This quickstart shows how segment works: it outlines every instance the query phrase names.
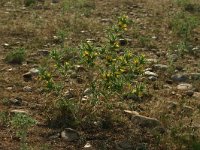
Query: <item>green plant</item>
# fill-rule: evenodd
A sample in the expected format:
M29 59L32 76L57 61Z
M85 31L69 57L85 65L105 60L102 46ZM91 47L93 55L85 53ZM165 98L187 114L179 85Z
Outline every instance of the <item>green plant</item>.
M19 48L17 49L12 51L8 53L5 59L6 62L16 64L21 64L25 59L25 50L23 48Z
M51 61L53 64L45 68L43 67L40 72L40 76L48 88L57 93L57 101L49 106L50 112L53 112L52 117L50 114L50 120L57 118L62 118L63 124L79 124L85 122L90 122L87 120L94 120L98 118L102 121L105 121L104 112L108 113L115 109L115 101L121 100L124 93L133 92L139 97L142 97L145 91L145 87L143 83L131 84L135 81L143 74L145 59L144 55L137 55L133 54L132 50L127 47L127 42L125 34L131 21L129 20L127 16L124 15L119 17L117 23L107 30L106 29L107 39L97 47L95 43L89 42L82 43L75 49L62 50L53 50L50 55ZM70 88L76 92L75 96L66 96L65 92ZM77 59L64 57L75 52L78 56ZM79 78L85 80L84 85L78 85L75 81ZM84 89L89 89L90 93L88 96L84 94ZM60 87L59 91L55 88L58 83L59 83ZM71 78L71 77L75 72L75 77ZM59 82L60 81L69 81L67 82ZM80 69L76 69L78 65Z
M20 150L27 150L28 148L28 146L26 142L27 140L28 129L32 126L36 124L36 121L32 118L29 116L25 114L19 113L15 114L11 119L11 124L16 130L16 136L20 138L20 142L21 146L20 145Z

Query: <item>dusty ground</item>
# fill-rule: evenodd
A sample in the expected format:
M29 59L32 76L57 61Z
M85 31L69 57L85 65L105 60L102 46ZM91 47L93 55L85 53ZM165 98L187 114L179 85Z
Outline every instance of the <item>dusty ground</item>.
M157 1L149 0L145 1L139 0L98 0L90 2L88 7L83 10L74 9L64 13L62 11L62 2L52 4L47 0L45 4L39 3L30 7L24 7L23 3L19 3L14 0L1 1L0 12L0 111L10 111L14 109L20 109L27 110L31 116L40 123L29 130L28 137L28 143L34 149L45 149L82 149L88 140L93 147L92 149L117 149L116 145L123 141L127 142L134 143L135 147L123 148L121 149L153 149L157 150L188 149L193 149L198 150L200 147L192 147L192 141L200 141L199 137L200 133L200 79L190 79L186 82L194 86L192 91L185 91L177 90L177 86L180 82L171 81L171 76L177 73L183 74L200 73L200 51L195 52L195 54L187 53L182 57L178 56L177 60L171 64L169 58L171 44L181 40L172 33L169 23L170 19L175 13L181 9L176 4L169 0L163 1ZM60 47L60 44L54 37L60 29L65 28L69 30L68 36L65 42L65 46L76 46L82 41L86 39L93 39L99 43L105 36L105 29L109 27L116 19L120 14L126 14L135 23L127 36L131 39L130 48L134 49L136 53L144 53L147 59L155 59L159 62L149 64L148 67L152 67L155 64L163 64L168 66L168 70L153 70L158 74L158 78L154 81L146 80L147 87L151 97L141 102L136 102L133 109L143 115L155 118L159 120L166 132L162 133L158 133L152 129L148 129L132 125L128 120L123 124L115 125L109 129L78 127L76 129L81 135L81 139L74 142L67 142L59 137L51 139L50 136L63 130L50 128L46 122L45 112L46 101L53 98L40 91L42 88L40 83L35 76L32 81L24 81L23 74L27 72L32 68L36 68L45 63L47 57L41 54L40 50L51 50ZM14 150L19 149L19 139L15 137L15 131L9 126L2 125L0 128L0 149L5 150ZM26 60L21 65L13 64L8 64L4 60L8 52L20 47L26 48ZM191 42L193 47L200 47L200 29L198 26L192 33ZM22 104L19 106L12 104L6 105L5 100L14 99L22 99ZM137 36L138 34L148 37L143 45ZM31 86L31 92L23 91L24 86ZM75 21L74 14L81 10L79 17ZM198 11L191 14L199 17L200 12ZM192 94L187 93L192 92Z

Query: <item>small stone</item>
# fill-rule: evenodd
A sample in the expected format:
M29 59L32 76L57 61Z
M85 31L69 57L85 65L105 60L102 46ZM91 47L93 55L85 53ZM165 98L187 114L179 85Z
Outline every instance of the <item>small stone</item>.
M151 81L156 81L157 79L157 77L153 76L151 76L147 78Z
M168 67L167 65L160 64L156 64L152 67L156 70L160 70L165 71L169 68Z
M194 93L194 91L192 90L188 90L187 92L186 90L186 95L192 97Z
M111 19L105 18L101 19L101 22L104 23L111 23L112 22Z
M65 130L61 132L61 138L62 138L67 141L69 141L69 142L78 140L80 137L77 131L73 129L69 128L66 128Z
M12 115L13 114L18 114L16 113L27 114L25 115L29 114L27 110L19 109L15 109L10 111Z
M4 43L3 46L6 47L11 46L7 43Z
M12 88L14 87L8 87L5 89L10 90L14 89Z
M186 83L182 83L182 84L177 85L177 89L180 90L184 91L189 90L191 90L193 86L190 84Z
M157 77L159 76L155 73L150 71L145 71L144 74L148 76L152 76Z
M119 42L120 46L126 46L128 42L127 41L126 39L119 39Z
M10 100L9 98L9 103L12 105L21 106L22 102L22 99L20 98L11 98Z
M135 123L142 127L153 128L159 126L161 126L161 124L156 118L152 118L140 115L133 115L131 120Z
M25 86L24 88L23 86L23 91L26 92L32 92L32 88L29 86Z
M40 71L38 69L34 68L30 69L29 71L32 75L36 75L39 74Z
M156 59L147 59L146 61L149 63L157 63L159 61Z
M95 148L89 143L91 142L88 142L84 145L83 149L86 150L95 150Z
M28 81L32 80L32 73L30 72L26 72L28 73L23 74L24 81Z
M176 75L172 75L171 78L174 82L185 82L189 79L187 74L174 74Z

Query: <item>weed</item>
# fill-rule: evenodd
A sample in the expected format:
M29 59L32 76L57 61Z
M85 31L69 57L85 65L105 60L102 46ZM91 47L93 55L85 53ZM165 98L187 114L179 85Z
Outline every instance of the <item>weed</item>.
M13 50L12 52L8 53L5 59L6 62L14 64L21 64L25 59L25 50L22 48L18 48L20 49Z
M36 121L29 116L25 114L18 113L14 115L11 120L11 124L16 130L16 136L20 138L20 142L21 146L20 145L20 150L27 150L28 148L28 146L26 142L27 140L28 129L32 126L36 124Z
M65 53L72 53L69 51L57 50L53 50L50 55L51 60L53 61L53 65L46 68L41 69L40 76L49 89L56 91L55 87L58 82L55 80L70 81L68 84L61 82L61 88L57 92L57 100L54 104L53 108L57 111L56 118L60 119L65 125L70 123L73 124L78 124L82 122L88 121L88 118L98 118L102 116L102 120L106 127L110 119L102 115L106 111L106 114L111 113L110 111L115 109L114 104L115 98L120 99L120 95L124 93L130 92L134 92L137 96L141 97L145 89L144 84L138 84L134 86L131 84L133 80L137 80L137 77L142 75L145 62L145 57L142 55L133 55L132 51L126 47L127 42L124 36L125 32L128 30L128 26L131 22L126 15L119 17L117 23L111 28L107 30L107 38L106 42L101 45L97 47L95 43L89 42L81 43L79 47L75 49L79 59L67 59L64 57ZM71 80L69 72L73 71L76 65L80 65L84 67L85 72L83 76L86 76L85 80L87 80L86 84L82 87L78 86ZM69 85L75 91L77 91L77 96L72 98L66 98L63 93ZM83 101L85 95L82 91L81 93L83 87L90 89L90 95L87 95L87 99ZM124 42L122 44L122 38ZM57 75L57 78L53 77ZM127 88L128 84L130 88ZM79 73L76 71L77 75ZM52 108L52 104L50 107Z

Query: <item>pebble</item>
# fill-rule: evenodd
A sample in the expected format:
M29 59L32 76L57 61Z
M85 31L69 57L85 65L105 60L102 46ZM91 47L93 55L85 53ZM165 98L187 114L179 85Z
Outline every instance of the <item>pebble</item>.
M145 71L144 74L148 76L152 76L157 77L159 76L155 73L150 71Z
M131 117L132 122L137 124L138 125L142 127L153 128L158 127L156 126L161 126L161 124L156 118L152 118L144 116L139 114L138 112L125 110L124 112Z
M169 68L168 67L167 65L160 64L156 64L152 67L156 70L160 70L165 71Z
M174 82L186 82L189 78L187 74L174 74L176 75L172 75L171 78Z
M186 83L182 83L178 85L177 84L177 89L183 91L190 90L194 87L190 84Z
M65 130L61 132L61 138L62 138L67 141L69 141L69 142L78 140L80 137L77 131L73 129L69 128L66 128Z
M23 86L23 91L26 92L32 92L32 88L29 86L25 86L24 88Z
M40 71L38 69L34 68L33 68L29 70L30 73L34 75L40 74L39 73Z

